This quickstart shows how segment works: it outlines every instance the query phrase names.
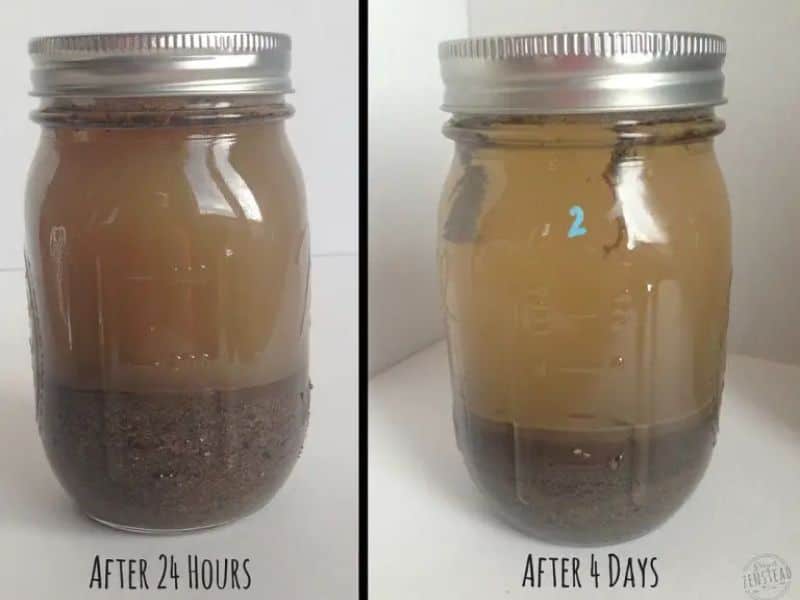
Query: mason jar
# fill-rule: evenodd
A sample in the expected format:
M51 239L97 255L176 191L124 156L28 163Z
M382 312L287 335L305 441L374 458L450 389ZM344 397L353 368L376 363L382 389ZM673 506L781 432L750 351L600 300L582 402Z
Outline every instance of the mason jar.
M715 444L723 381L731 272L731 223L724 182L714 152L713 139L725 127L712 108L724 101L722 68L726 43L718 36L690 33L604 32L533 35L455 40L439 46L446 91L444 109L452 114L443 131L455 144L455 155L440 204L438 252L452 381L456 438L471 476L503 518L529 535L559 543L585 545L613 543L637 537L658 526L677 510L701 481Z
M265 504L286 479L299 456L307 425L309 408L308 351L309 236L302 177L283 127L292 110L283 97L292 90L289 78L290 38L268 33L139 33L38 38L31 41L33 95L41 98L32 118L41 125L41 135L27 184L25 260L28 286L37 422L48 460L65 490L91 518L114 527L137 531L178 531L214 526L248 514Z

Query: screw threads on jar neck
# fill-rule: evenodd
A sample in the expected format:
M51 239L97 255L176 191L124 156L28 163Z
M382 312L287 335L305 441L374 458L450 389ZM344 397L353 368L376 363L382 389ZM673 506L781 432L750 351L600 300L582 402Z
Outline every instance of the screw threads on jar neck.
M114 98L66 98L58 97L42 99L40 107L31 113L31 118L38 123L51 126L104 127L126 128L198 125L208 125L257 120L280 120L290 117L294 112L293 107L285 102L283 95L255 95L251 96L204 96Z
M722 132L725 127L724 121L716 116L712 108L652 112L574 115L454 115L443 127L444 135L458 142L469 143L507 145L576 146L600 146L613 145L622 140L637 144L666 144L683 143L711 138Z

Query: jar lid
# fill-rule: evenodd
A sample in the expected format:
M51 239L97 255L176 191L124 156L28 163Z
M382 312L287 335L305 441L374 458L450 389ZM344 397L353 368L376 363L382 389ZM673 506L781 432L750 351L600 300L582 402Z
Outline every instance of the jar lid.
M439 47L441 70L445 85L444 111L471 114L561 114L659 110L710 106L724 103L722 66L725 58L726 44L724 38L711 34L675 32L632 31L576 32L460 39L442 42Z
M286 34L259 32L153 32L58 36L34 38L29 43L29 51L34 64L31 74L33 96L133 97L158 96L267 94L283 94L293 91L289 77L291 41Z

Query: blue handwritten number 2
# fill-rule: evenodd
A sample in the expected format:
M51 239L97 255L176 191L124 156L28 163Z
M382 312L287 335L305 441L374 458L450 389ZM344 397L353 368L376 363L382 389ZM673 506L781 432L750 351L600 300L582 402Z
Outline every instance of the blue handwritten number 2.
M568 232L568 238L578 237L587 234L587 229L583 225L584 213L582 208L578 205L574 205L569 209L569 214L575 219L572 224Z

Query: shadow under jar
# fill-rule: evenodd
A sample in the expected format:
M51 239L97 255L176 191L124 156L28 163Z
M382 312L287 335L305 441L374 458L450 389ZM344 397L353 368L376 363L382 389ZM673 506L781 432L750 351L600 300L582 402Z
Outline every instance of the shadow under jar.
M632 539L658 526L677 510L702 479L715 444L724 371L731 269L729 204L711 139L724 128L711 107L722 102L723 40L713 35L636 33L564 34L444 42L439 50L447 91L445 109L455 114L443 130L457 145L439 212L439 258L454 398L454 419L458 444L473 479L507 521L532 536L569 545L601 545Z
M291 90L288 78L289 38L279 34L229 33L221 34L122 34L44 38L32 41L34 94L42 98L33 118L43 126L27 187L25 252L38 425L48 459L61 484L89 517L116 528L147 532L191 530L229 522L262 507L286 480L301 451L309 415L308 334L309 238L302 178L285 133L284 120L293 112L282 96Z

